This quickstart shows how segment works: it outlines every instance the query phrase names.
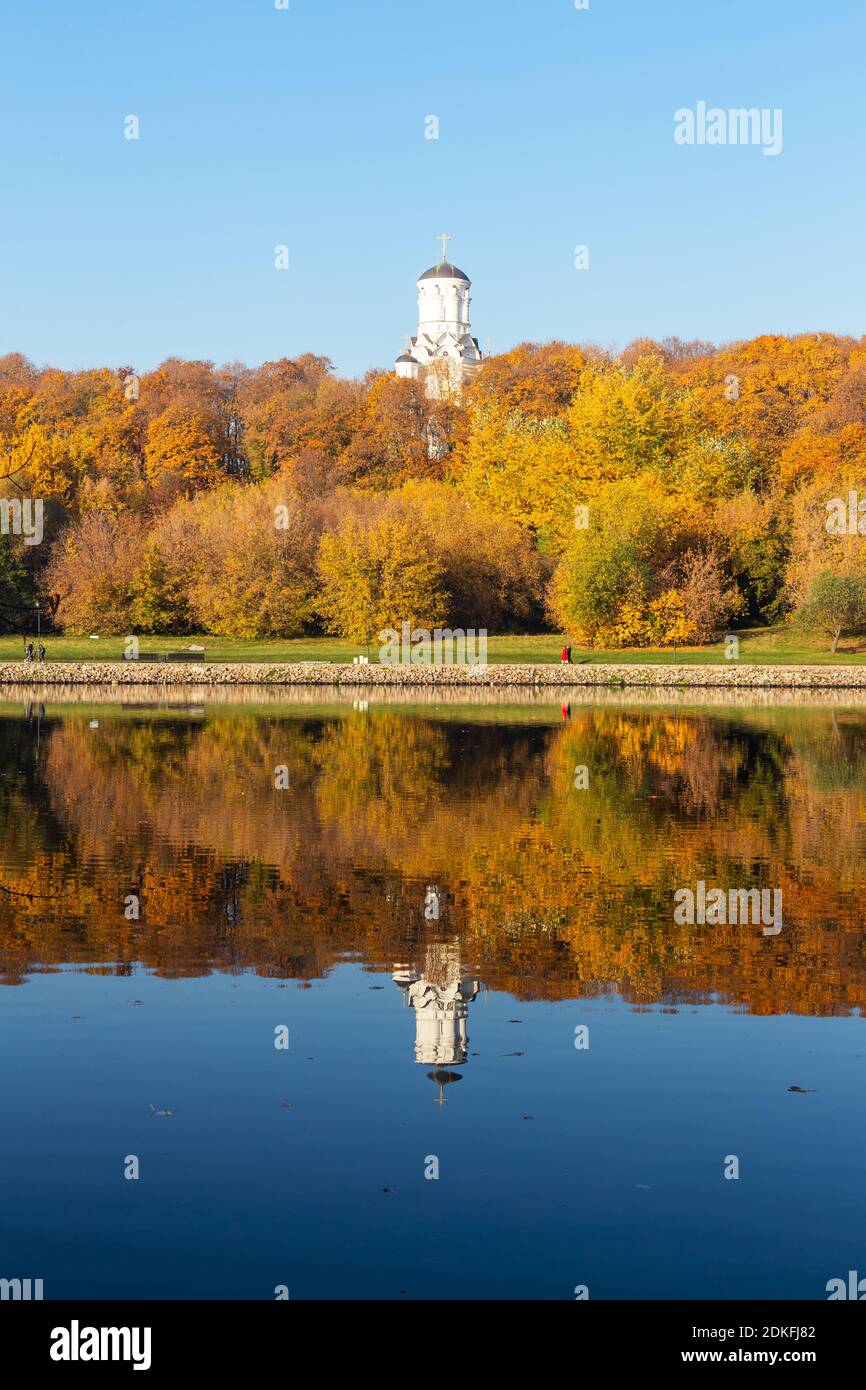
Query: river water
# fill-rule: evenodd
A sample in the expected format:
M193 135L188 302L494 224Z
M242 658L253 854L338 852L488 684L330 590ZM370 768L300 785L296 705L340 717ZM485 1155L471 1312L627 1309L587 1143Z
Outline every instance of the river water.
M864 1200L866 704L855 695L755 696L585 692L565 705L550 695L357 697L247 690L160 695L72 690L0 703L0 1033L2 1040L0 1277L43 1278L46 1298L575 1298L826 1298L827 1281L866 1268ZM760 889L781 905L779 918L730 919ZM699 910L714 888L725 912Z

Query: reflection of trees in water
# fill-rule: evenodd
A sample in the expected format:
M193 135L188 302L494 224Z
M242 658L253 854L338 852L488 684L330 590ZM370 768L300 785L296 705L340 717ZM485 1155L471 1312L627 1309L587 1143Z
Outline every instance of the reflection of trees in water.
M539 997L567 996L617 986L636 1000L673 1000L721 990L759 1010L843 1011L866 1000L859 894L865 834L863 719L840 711L758 711L748 716L596 706L575 709L567 726L434 722L389 710L305 720L226 714L204 723L168 718L105 719L95 731L79 716L43 721L37 765L30 727L0 720L3 882L18 892L60 892L57 901L0 901L3 961L14 976L31 960L141 960L169 974L252 966L266 973L312 979L349 952L383 967L457 935L472 966L492 985ZM674 926L673 891L700 878L725 886L764 885L783 888L786 930L772 942L749 930ZM425 889L441 884L443 919L425 915ZM141 895L141 920L126 921L122 903L130 890ZM274 789L274 768L288 767L289 790ZM588 790L573 787L577 764L589 769Z
M731 808L748 816L768 803L774 811L781 809L780 790L791 751L784 740L770 734L756 734L747 728L661 711L640 712L595 710L572 722L552 749L556 768L573 754L577 763L584 744L593 796L603 795L614 810L644 798L650 822L668 814L698 819L704 816L714 817Z

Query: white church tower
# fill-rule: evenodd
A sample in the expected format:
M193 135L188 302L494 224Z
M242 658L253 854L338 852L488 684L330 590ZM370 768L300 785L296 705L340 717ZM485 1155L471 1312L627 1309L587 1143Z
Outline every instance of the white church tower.
M464 272L445 259L446 244L450 237L443 234L440 261L421 275L417 282L419 323L417 334L395 363L396 375L406 379L424 379L428 398L436 399L459 394L463 384L480 365L482 358L477 339L471 336L469 313L471 282Z

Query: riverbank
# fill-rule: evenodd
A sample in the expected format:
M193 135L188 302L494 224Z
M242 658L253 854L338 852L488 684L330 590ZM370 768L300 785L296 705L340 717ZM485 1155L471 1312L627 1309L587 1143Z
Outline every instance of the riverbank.
M29 665L22 662L0 663L0 687L92 686L113 687L201 688L235 686L336 687L346 689L552 689L564 691L582 688L770 689L775 690L820 689L866 690L866 666L721 664L717 665L626 663L621 664L551 665L492 664L485 667L332 663L328 662L272 663L141 663L133 662L63 662Z

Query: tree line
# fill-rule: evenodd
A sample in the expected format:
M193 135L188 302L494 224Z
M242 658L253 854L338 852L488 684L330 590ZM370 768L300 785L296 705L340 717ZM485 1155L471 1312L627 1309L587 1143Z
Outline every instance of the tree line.
M617 354L589 345L525 344L487 360L459 399L427 400L422 385L378 370L352 380L337 376L327 358L307 355L251 367L172 359L139 376L132 366L71 372L36 367L18 353L0 358L0 466L5 494L45 499L44 542L29 546L5 524L0 549L0 626L20 631L36 603L65 632L213 633L233 637L288 637L325 631L360 640L401 623L485 627L492 632L563 629L587 646L622 647L708 640L731 624L767 625L791 616L831 639L866 628L859 489L866 514L866 341L821 333L759 338L729 345L640 340Z

